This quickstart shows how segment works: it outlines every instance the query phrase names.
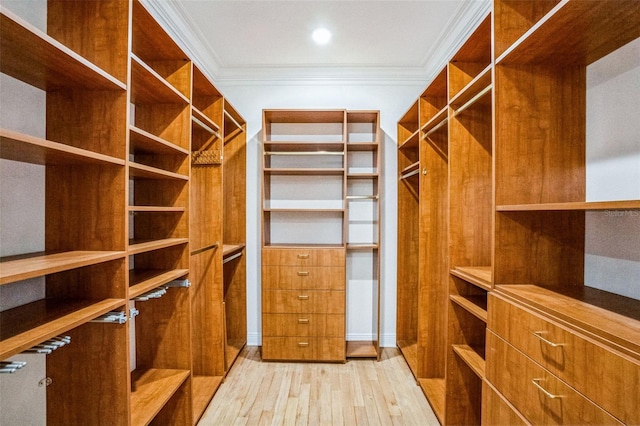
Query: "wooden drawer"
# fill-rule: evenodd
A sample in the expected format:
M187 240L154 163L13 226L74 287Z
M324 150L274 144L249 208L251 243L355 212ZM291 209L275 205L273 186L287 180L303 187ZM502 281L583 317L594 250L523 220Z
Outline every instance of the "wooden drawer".
M612 424L621 424L618 420L577 392L512 346L492 332L487 330L487 350L486 377L513 405L526 419L534 424L578 424L582 425L593 424L599 425ZM598 386L599 382L595 381L592 386Z
M283 266L265 265L262 269L262 285L264 290L281 289L301 289L324 290L345 290L345 266L339 267L335 266L329 267L301 266Z
M286 337L263 337L262 358L266 360L316 361L345 361L346 352L346 343L344 339L340 338L326 338Z
M263 318L263 324L262 329L263 337L292 336L338 337L344 340L345 336L345 319L344 315L332 314L265 314Z
M628 424L640 424L640 364L626 355L615 352L601 343L592 340L498 296L492 293L489 297L489 311L488 327L498 335L617 418Z
M345 291L319 291L297 290L263 290L263 313L290 313L288 314L308 313L344 314L345 308Z
M325 249L319 248L298 248L292 249L286 248L272 248L268 247L262 249L262 265L293 266L332 266L345 267L345 250L342 248L329 248Z
M482 419L481 424L489 426L494 425L498 426L503 425L526 425L530 424L524 419L520 413L516 410L487 382L483 380L482 399Z

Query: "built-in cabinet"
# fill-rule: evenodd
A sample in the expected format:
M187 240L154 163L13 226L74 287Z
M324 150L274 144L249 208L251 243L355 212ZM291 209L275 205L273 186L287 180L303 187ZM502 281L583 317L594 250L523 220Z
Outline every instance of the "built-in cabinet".
M3 371L20 375L22 353L42 351L46 355L47 395L47 424L194 424L207 406L219 384L245 342L246 330L244 241L245 237L245 125L243 119L138 1L71 2L48 0L46 34L4 8L0 16L1 72L46 93L46 139L10 129L1 129L1 158L45 166L45 253L26 253L1 260L0 284L19 288L23 280L42 277L46 298L0 312L0 356ZM12 100L2 98L2 108L12 108Z
M280 359L343 361L348 357L379 357L379 347L379 181L380 160L379 149L379 112L373 111L316 110L264 110L263 115L263 242L262 259L263 359L271 360ZM359 319L365 318L369 332L365 338L347 338L349 305L357 303L363 304L370 308Z
M397 343L442 424L637 423L640 328L640 301L585 286L585 214L590 211L610 212L612 216L636 215L640 209L639 200L589 201L586 196L587 66L640 37L640 6L639 2L521 1L495 0L493 10L470 35L398 122L398 270Z

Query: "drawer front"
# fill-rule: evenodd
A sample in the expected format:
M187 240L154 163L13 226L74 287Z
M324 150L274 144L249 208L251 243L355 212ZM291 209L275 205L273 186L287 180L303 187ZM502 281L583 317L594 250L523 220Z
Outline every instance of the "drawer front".
M292 314L305 313L343 314L345 310L345 291L317 291L295 290L267 290L262 292L263 296L263 313L288 313Z
M296 249L272 248L268 247L262 249L262 265L302 266L332 266L345 267L345 248L332 248L328 249L314 248L294 248Z
M345 290L345 267L319 267L309 266L305 267L295 266L281 266L265 265L262 269L262 282L263 288L267 290L280 289L284 290L289 289L333 290Z
M263 319L262 332L264 337L291 336L337 337L344 340L345 336L345 315L325 314L264 314Z
M510 406L508 402L485 381L483 381L483 385L482 396L483 400L482 405L482 419L481 424L489 426L494 425L498 426L503 425L528 425L529 423L524 419L520 413Z
M345 361L346 353L346 343L344 339L338 338L320 338L290 337L263 337L262 356L264 360L316 361Z
M628 424L640 424L640 364L624 355L613 352L600 343L589 340L533 312L490 293L488 327L498 335L613 415Z
M487 330L487 347L486 378L491 383L501 392L526 419L534 424L579 424L583 425L592 424L598 425L622 424L605 411L577 392L512 346L492 332Z

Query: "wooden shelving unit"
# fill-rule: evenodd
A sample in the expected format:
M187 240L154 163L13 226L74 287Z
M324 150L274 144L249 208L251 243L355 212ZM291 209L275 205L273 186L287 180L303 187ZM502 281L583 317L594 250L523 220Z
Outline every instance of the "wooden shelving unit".
M638 300L586 287L586 212L605 213L618 217L635 215L640 206L638 199L589 200L587 196L587 66L640 37L640 4L632 1L600 1L588 4L578 1L535 0L527 1L495 0L492 14L484 19L398 123L399 171L398 345L442 424L606 423L617 419L626 423L637 423L637 384L639 367ZM445 291L447 312L441 316L428 302L439 289ZM422 360L434 371L440 348L447 354L439 376L428 375ZM441 346L426 332L430 327L447 341ZM444 167L435 168L427 153L438 153ZM407 261L416 248L411 243L419 233L418 259ZM420 158L405 155L419 144ZM601 379L601 387L587 384L594 375ZM419 186L409 173L420 169ZM557 376L559 380L541 382L535 378ZM562 405L553 404L555 394L562 394ZM425 275L418 275L418 265L424 265ZM438 220L438 208L448 216ZM443 271L444 281L435 280ZM418 221L422 227L409 227ZM611 394L626 395L610 399Z
M245 248L245 122L139 1L71 2L48 0L46 34L4 8L0 8L0 72L46 93L46 139L7 128L0 129L0 158L45 167L45 251L0 258L0 285L24 286L23 280L43 278L45 298L0 312L0 361L9 358L64 333L73 342L47 356L46 375L53 379L47 390L47 424L196 424L246 340ZM12 108L12 100L3 98L0 108ZM91 375L77 367L91 365Z
M379 304L380 190L379 113L375 111L317 110L264 110L263 115L263 260L263 297L263 358L268 359L290 359L344 361L346 357L379 359ZM372 339L353 338L345 342L349 305L341 312L327 311L347 302L347 292L372 299L371 323L374 335ZM293 249L299 250L301 256L317 256L319 260L299 263L310 270L297 271L309 279L302 281L293 278L295 263L286 263ZM288 300L292 289L308 291L319 304L305 308ZM310 315L308 330L289 324L291 314ZM321 291L327 267L336 278L329 293ZM297 288L283 287L281 280L296 282ZM321 312L312 309L320 309L320 303L327 305ZM320 322L329 324L323 332ZM294 347L295 339L304 339ZM330 303L323 300L325 296L332 299ZM304 309L300 313L291 309ZM318 190L308 190L312 186Z

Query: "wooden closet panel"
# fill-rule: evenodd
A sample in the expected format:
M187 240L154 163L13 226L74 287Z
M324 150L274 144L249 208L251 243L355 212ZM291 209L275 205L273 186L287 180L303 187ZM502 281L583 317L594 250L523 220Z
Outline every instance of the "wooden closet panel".
M336 337L344 338L345 334L345 316L342 314L310 314L265 314L262 330L263 336L267 337L278 336L304 336L308 337L313 336Z
M345 263L345 253L344 249L322 249L301 247L292 249L270 248L264 248L262 252L262 265L302 266L333 266L344 267Z
M483 396L482 407L482 417L481 424L489 426L496 425L496 426L507 425L529 425L530 423L526 421L519 412L512 407L489 383L483 380L482 398Z
M303 337L267 337L263 339L262 358L266 360L289 360L293 361L297 360L302 361L332 361L343 362L345 358L345 354L346 344L344 338Z
M314 313L343 314L345 309L345 291L319 291L297 290L267 290L263 292L263 313Z
M264 265L262 271L262 277L263 289L268 290L290 290L295 289L318 290L345 290L345 284L346 280L344 267L307 267L279 266Z

